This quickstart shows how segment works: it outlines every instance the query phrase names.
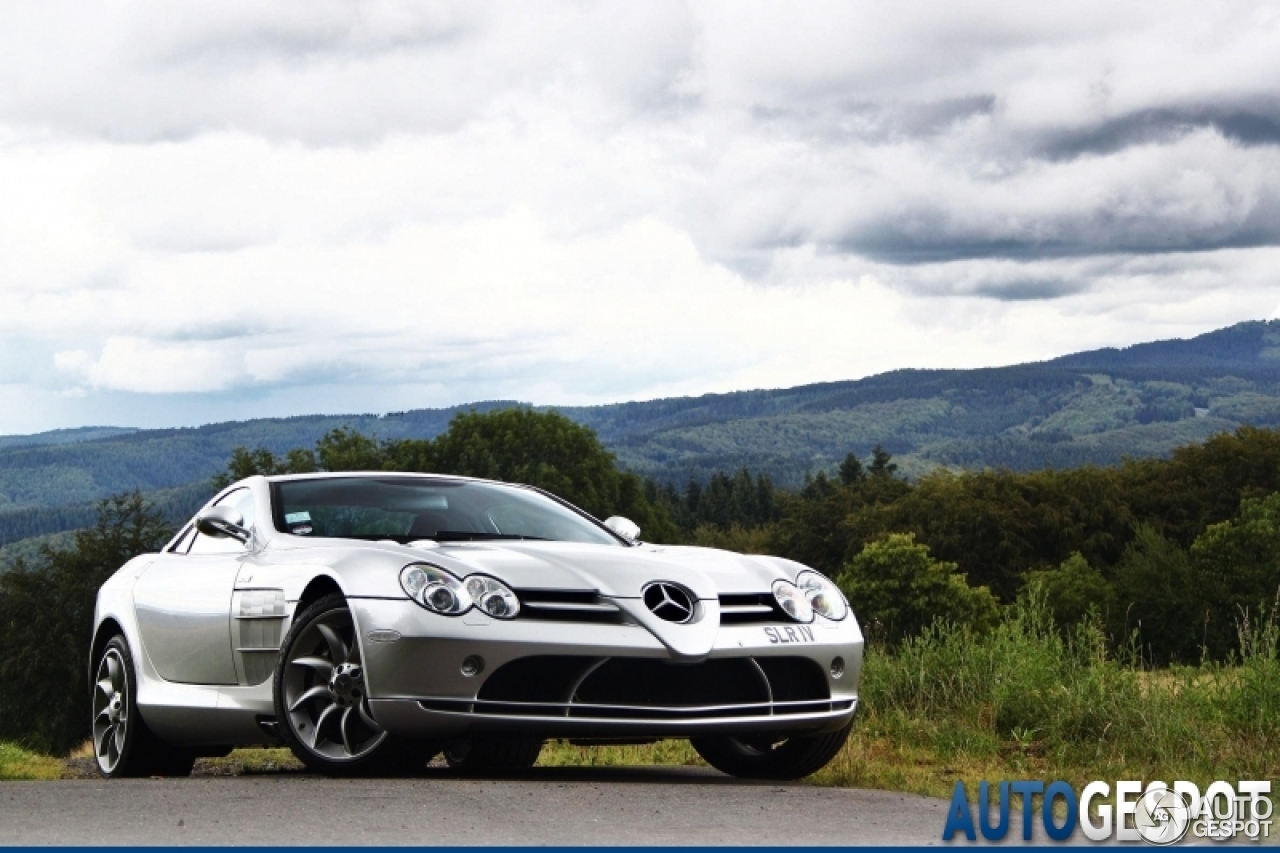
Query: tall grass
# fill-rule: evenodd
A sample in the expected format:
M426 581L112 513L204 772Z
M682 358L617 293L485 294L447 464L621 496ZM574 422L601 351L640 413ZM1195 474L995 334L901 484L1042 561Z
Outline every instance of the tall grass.
M1143 665L1136 640L1120 654L1111 654L1099 622L1089 619L1065 631L1054 625L1043 602L1030 598L1010 608L1000 626L984 636L940 622L893 650L870 648L864 666L860 718L848 747L818 778L828 784L865 784L946 795L957 778L1060 778L1079 783L1097 779L1187 779L1203 785L1215 779L1275 779L1280 772L1280 659L1276 656L1280 630L1274 610L1258 622L1243 614L1239 624L1240 655L1227 663L1153 670Z

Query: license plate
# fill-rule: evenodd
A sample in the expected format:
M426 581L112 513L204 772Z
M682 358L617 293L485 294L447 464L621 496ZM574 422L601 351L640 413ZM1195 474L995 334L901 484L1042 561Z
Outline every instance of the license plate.
M766 636L771 644L806 643L814 642L813 628L806 626L785 626L783 627L767 627L763 629Z

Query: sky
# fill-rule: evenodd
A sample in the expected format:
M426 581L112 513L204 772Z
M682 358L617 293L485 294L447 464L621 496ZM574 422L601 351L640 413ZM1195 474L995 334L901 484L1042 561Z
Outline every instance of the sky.
M1276 315L1280 301L1280 4L1260 2L965 2L947 10L938 2L458 2L6 2L0 6L0 434L99 424L153 427L304 413L383 412L505 398L541 404L590 404L853 379L893 369L995 366L1196 333Z

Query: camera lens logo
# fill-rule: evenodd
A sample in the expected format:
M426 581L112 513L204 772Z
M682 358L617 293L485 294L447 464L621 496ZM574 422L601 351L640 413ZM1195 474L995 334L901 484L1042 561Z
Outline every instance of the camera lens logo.
M1191 823L1191 808L1182 795L1165 787L1155 787L1149 789L1137 802L1134 817L1135 828L1142 839L1152 845L1165 846L1179 841L1186 835Z

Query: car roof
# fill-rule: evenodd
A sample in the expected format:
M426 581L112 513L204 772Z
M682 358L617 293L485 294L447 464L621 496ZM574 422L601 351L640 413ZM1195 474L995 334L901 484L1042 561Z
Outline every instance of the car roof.
M445 479L468 482L495 483L506 485L520 485L496 480L455 475L416 472L387 471L333 471L293 474L271 475L264 477L270 483L284 482L300 480L338 478L370 478L401 477L431 479Z

